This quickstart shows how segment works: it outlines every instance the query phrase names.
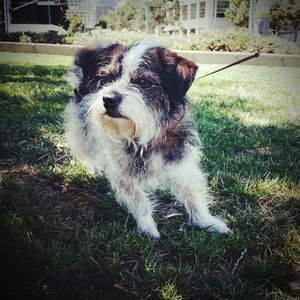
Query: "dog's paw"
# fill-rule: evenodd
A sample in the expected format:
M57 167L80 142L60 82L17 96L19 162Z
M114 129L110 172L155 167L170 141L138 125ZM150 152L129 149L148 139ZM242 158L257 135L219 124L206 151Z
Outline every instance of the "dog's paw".
M232 230L228 227L226 223L217 219L217 221L213 224L212 224L207 227L207 231L212 232L217 232L221 234L231 234L232 232Z
M210 216L200 221L196 220L195 225L201 228L203 228L210 232L217 232L221 234L231 234L232 232L225 222L224 222L216 217L210 215Z
M150 238L156 240L160 239L160 234L156 228L154 229L149 230L149 229L144 230L140 228L139 229L142 233L146 235Z
M150 218L144 218L138 222L138 230L151 238L155 239L159 239L160 238L160 234L158 230L155 222L152 217L148 217Z

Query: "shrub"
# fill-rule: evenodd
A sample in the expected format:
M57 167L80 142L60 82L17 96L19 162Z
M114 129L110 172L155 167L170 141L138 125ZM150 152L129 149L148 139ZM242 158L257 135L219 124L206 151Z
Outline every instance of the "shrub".
M70 19L70 23L68 29L68 35L72 35L71 36L79 32L84 32L84 24L82 20L79 16L75 15Z
M55 44L59 43L62 44L66 43L65 39L67 35L59 35L55 32L40 33L28 32L15 32L17 33L1 34L0 35L0 40L2 41L21 42L30 43L28 42L37 43L48 43Z
M153 37L161 44L170 48L182 50L224 51L235 52L244 52L242 51L253 52L258 51L266 53L275 53L300 54L300 48L288 41L282 39L276 36L267 36L269 37L256 36L250 33L245 29L233 28L222 32L212 31L204 32L200 34L187 36L175 36L177 37L165 36ZM87 33L75 34L72 39L74 44L86 45L95 41L100 42L110 42L115 43L117 42L126 45L130 44L147 36L147 34L142 32L135 32L123 30L119 31L97 29Z
M24 33L22 33L19 39L20 42L27 43L31 43L32 41L31 37L27 35Z
M9 34L0 33L0 39L1 41L12 42L19 42L20 40L20 36L21 38L22 33L18 32L14 33L7 33Z
M240 52L252 52L259 51L263 53L296 54L300 54L300 48L288 41L275 36L270 36L264 37L260 36L256 36L250 33L245 29L232 28L228 30L220 32L212 31L204 32L200 34L187 36L175 36L177 37L166 36L152 37L160 44L172 49L187 50L219 51ZM124 30L115 31L99 28L90 32L82 33L77 33L65 35L58 35L54 32L40 34L29 32L20 33L0 34L0 40L4 41L27 42L40 43L52 43L85 45L95 42L99 43L103 42L120 43L126 45L131 44L149 35L143 32L136 32Z

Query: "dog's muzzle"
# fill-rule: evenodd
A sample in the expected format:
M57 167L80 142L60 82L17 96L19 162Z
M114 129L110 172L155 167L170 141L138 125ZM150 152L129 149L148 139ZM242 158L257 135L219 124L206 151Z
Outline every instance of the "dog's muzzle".
M120 94L116 93L113 93L103 96L103 103L104 107L106 110L106 115L107 115L113 118L123 118L118 109L122 101L122 97Z

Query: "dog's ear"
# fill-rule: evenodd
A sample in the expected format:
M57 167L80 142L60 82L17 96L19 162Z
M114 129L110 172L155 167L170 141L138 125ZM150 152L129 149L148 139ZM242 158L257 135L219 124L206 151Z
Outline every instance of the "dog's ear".
M80 85L83 80L84 77L87 77L87 74L93 74L93 70L94 72L96 67L95 64L95 59L96 55L99 50L100 49L92 48L83 48L77 52L75 56L74 65L70 70L68 74L68 78L67 78L70 85L75 89Z
M89 47L83 48L77 52L74 63L74 67L70 70L69 75L69 82L76 90L79 86L83 87L98 80L98 72L100 68L111 63L113 55L121 56L125 48L119 44L109 44L103 43L100 45L96 45Z
M161 48L159 52L160 60L162 64L162 73L163 85L169 96L171 102L174 102L175 105L185 105L186 101L185 96L193 81L195 77L198 67L195 63L189 60L179 56L175 53L164 48Z

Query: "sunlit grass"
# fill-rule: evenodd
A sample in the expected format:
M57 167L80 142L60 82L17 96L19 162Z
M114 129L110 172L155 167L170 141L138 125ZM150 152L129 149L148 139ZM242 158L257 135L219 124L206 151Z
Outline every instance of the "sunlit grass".
M51 55L44 54L22 53L0 52L0 62L9 62L20 63L24 64L25 63L29 63L41 65L49 65L47 66L60 65L69 66L71 65L73 61L73 56Z
M224 109L228 108L228 113L233 117L238 117L240 122L250 125L272 125L281 126L288 123L300 125L300 68L294 68L267 67L247 66L236 66L229 70L225 70L221 72L199 80L194 84L194 88L191 93L192 97L196 101L201 101L202 98L212 100L213 105L218 105ZM198 76L205 74L211 70L217 69L221 66L215 65L201 65Z

